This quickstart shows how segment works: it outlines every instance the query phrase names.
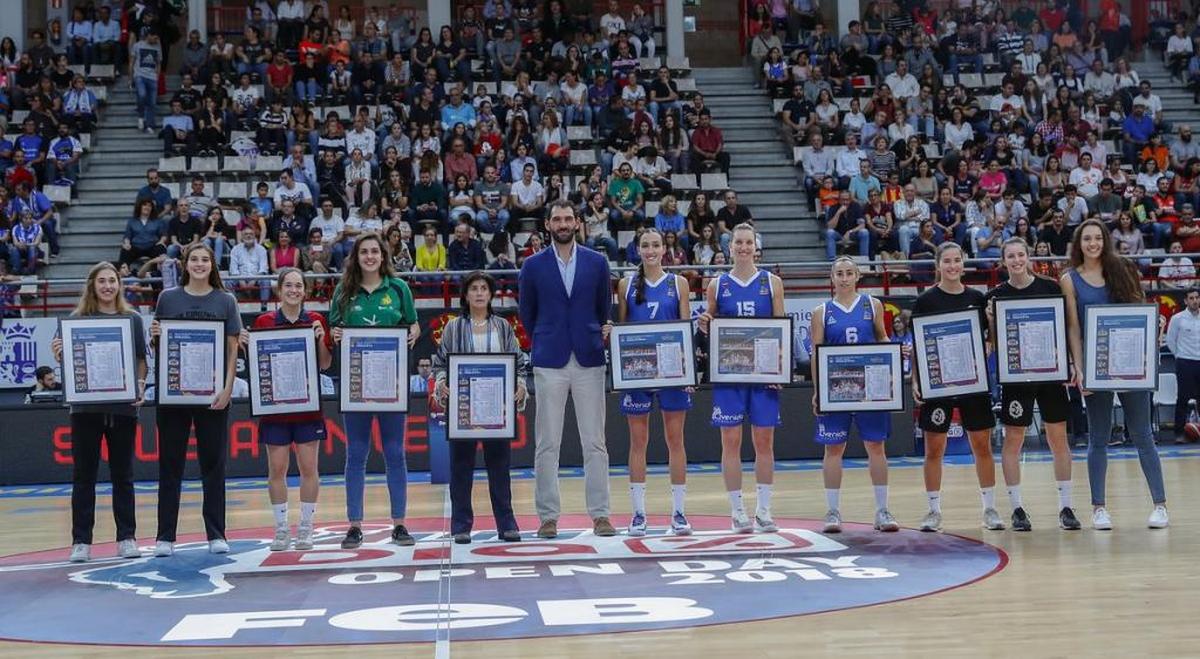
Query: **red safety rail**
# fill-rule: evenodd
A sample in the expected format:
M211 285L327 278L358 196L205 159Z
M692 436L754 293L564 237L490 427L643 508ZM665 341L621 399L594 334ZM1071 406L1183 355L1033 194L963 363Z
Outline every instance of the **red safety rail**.
M244 30L247 17L247 8L244 3L237 5L208 5L207 10L208 35L224 34L227 39L240 36ZM367 6L360 4L349 4L352 19L359 30L366 15ZM401 5L400 9L415 24L417 17L417 11L414 7ZM379 6L381 15L385 18L389 6ZM336 14L337 10L333 10L336 15L324 17L332 24L337 18Z

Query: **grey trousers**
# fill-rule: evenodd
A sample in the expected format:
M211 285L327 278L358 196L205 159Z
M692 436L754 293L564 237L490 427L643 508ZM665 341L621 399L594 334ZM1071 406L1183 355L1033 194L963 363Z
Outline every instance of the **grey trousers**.
M609 516L610 502L608 473L609 461L605 439L606 396L605 391L605 367L581 367L573 356L563 368L534 367L533 371L536 390L535 443L535 507L540 521L557 520L561 512L558 473L566 404L569 394L574 403L578 432L581 439L585 478L585 496L588 515L593 518Z

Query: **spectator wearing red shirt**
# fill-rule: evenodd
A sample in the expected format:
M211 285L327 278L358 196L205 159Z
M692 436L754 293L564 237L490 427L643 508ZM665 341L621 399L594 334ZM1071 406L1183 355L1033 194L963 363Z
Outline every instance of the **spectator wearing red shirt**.
M292 65L286 58L284 52L277 52L273 60L266 69L267 87L266 97L269 103L278 98L282 102L291 99L293 91L292 87L294 72Z
M1051 34L1056 33L1066 18L1067 14L1065 8L1058 6L1048 6L1039 13L1039 18L1044 28Z
M463 138L455 138L451 144L451 150L444 156L442 161L445 181L450 185L460 174L467 176L469 185L473 186L478 177L476 158L467 151Z
M288 550L291 545L290 527L288 521L288 496L286 480L292 443L296 445L297 462L301 480L300 493L301 513L295 541L295 550L312 550L313 522L319 488L317 460L320 443L326 436L324 415L319 411L270 415L259 420L259 439L267 447L268 463L268 492L275 520L275 535L270 549L274 551ZM311 328L316 338L318 370L328 369L332 363L332 347L331 334L323 316L304 308L307 291L302 271L287 267L279 273L276 284L280 305L278 311L261 314L251 326L255 329L284 328ZM240 337L244 346L249 344L249 332L243 330ZM251 364L249 368L258 368L258 364Z
M724 151L723 135L720 129L711 124L711 114L707 112L701 112L699 116L699 125L692 133L692 165L695 173L704 173L717 166L723 172L727 173L730 165L730 155Z

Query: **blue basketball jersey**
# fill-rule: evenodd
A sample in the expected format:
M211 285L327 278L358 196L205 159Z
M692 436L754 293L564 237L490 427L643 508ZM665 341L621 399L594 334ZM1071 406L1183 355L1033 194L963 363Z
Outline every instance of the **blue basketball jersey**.
M636 275L630 279L626 295L627 322L679 320L679 297L676 278L673 274L667 273L657 283L645 282L644 297L645 301L639 305L636 301L637 293L638 276Z
M823 303L824 343L832 345L839 345L865 343L871 343L875 341L874 311L870 296L861 293L849 310L843 308L833 300Z
M752 278L748 284L742 284L729 273L723 273L718 280L718 289L716 293L716 317L773 317L772 289L769 273L760 269L756 276Z

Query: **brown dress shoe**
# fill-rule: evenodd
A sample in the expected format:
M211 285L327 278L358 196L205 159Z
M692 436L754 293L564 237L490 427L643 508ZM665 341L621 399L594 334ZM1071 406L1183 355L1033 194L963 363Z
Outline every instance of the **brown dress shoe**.
M554 538L558 535L557 530L557 520L545 520L540 526L537 532L537 537L549 539Z
M594 519L594 535L601 537L610 537L616 535L616 530L607 517L599 517Z

